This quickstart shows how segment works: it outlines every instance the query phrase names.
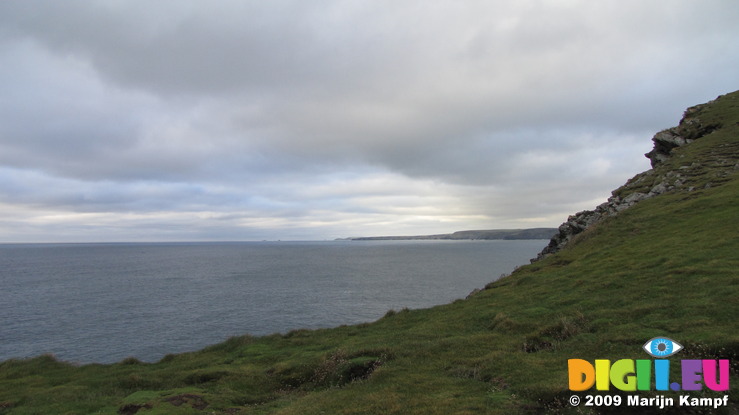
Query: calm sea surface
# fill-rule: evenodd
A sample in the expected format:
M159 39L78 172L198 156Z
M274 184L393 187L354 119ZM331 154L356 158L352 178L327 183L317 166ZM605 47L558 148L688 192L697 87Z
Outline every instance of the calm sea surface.
M0 360L52 353L59 359L81 363L109 363L133 356L145 361L156 361L166 354L195 350L240 334L262 335L302 328L318 328L374 321L391 309L420 308L451 302L524 264L544 247L548 241L361 241L160 244L46 244L0 245Z

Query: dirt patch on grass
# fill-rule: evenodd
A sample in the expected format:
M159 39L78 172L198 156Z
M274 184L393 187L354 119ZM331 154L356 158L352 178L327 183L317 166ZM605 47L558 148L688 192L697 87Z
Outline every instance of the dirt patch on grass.
M202 410L208 407L209 404L204 400L201 396L193 394L182 394L166 398L165 400L174 406L178 407L186 404L197 410Z
M147 403L148 404L128 404L123 406L119 408L118 413L122 415L131 415L136 414L139 410L144 409L151 409L153 406Z

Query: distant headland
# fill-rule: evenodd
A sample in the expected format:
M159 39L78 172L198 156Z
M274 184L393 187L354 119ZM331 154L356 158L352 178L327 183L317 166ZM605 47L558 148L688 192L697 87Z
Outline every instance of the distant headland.
M339 238L336 240L366 241L383 240L523 240L550 239L558 232L558 228L532 228L528 229L506 229L484 230L474 230L458 231L453 233L428 235L404 236L387 236L357 237Z

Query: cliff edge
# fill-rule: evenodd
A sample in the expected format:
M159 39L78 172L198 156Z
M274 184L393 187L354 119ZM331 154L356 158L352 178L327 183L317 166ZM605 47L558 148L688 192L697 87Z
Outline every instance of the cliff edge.
M739 169L739 165L736 161L739 150L736 145L726 144L704 150L699 160L679 153L678 149L691 144L702 138L718 132L733 134L735 138L739 138L739 119L727 117L727 114L734 114L739 106L739 90L718 97L714 100L688 108L677 126L659 132L652 138L654 149L644 155L650 159L652 168L632 178L624 185L612 192L612 196L604 203L591 210L582 211L568 217L567 221L561 224L547 246L530 262L535 262L563 249L574 237L607 218L611 217L641 201L666 193L679 192L692 192L700 189L718 185L728 180L728 176ZM738 140L734 139L731 144L735 144Z

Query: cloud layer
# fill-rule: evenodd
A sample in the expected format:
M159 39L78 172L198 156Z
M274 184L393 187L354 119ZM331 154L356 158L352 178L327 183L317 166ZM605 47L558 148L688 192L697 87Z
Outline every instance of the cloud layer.
M0 241L238 240L261 239L316 239L355 235L436 233L477 228L556 226L570 213L596 205L629 177L649 167L645 154L656 131L676 124L685 108L737 88L739 4L719 0L674 2L630 1L403 2L381 1L223 1L206 4L195 1L96 1L30 2L10 0L0 5Z

